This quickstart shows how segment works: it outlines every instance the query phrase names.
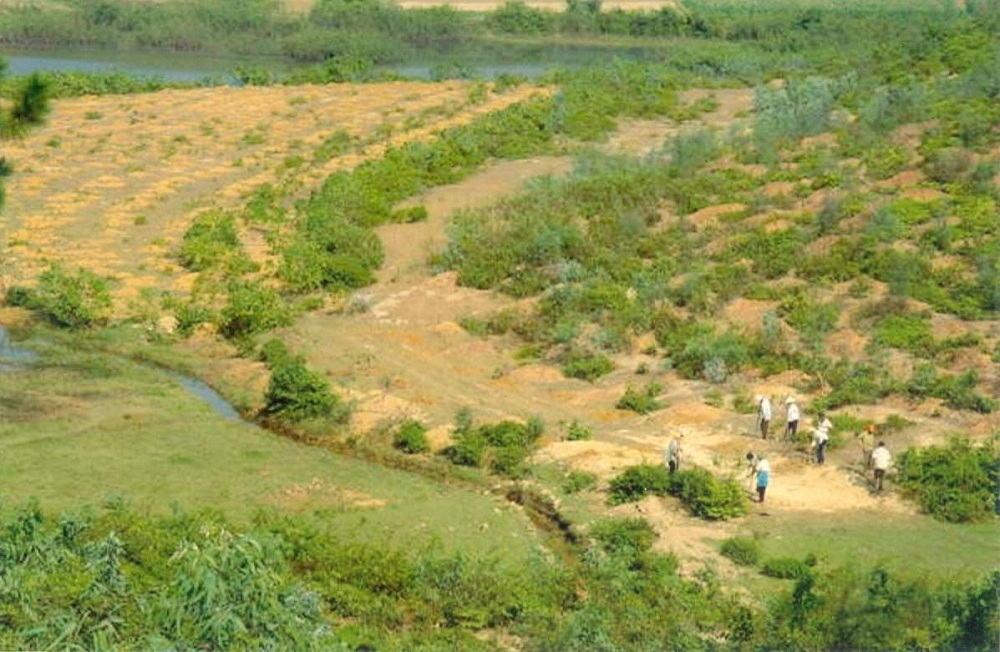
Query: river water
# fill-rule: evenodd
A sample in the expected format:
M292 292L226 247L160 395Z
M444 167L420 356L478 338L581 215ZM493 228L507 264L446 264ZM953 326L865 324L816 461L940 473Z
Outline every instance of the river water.
M259 61L181 53L162 54L95 52L69 50L35 51L5 49L0 52L0 59L7 62L7 75L21 76L40 71L63 71L93 73L121 73L141 78L154 78L169 82L239 84L233 73L241 65L267 68L280 76L295 68L277 60ZM442 73L461 71L464 76L482 79L493 79L502 74L516 75L534 78L558 68L574 68L608 62L616 58L645 59L655 55L652 51L624 49L613 53L603 49L555 45L518 51L516 47L501 57L490 53L480 53L478 60L453 65L436 61L416 61L385 67L378 70L414 79L432 79Z
M232 72L240 62L232 59L174 54L163 56L144 54L95 53L91 52L66 51L36 52L11 50L3 50L0 56L7 64L7 75L22 76L37 72L49 71L95 73L120 73L141 78L154 78L169 82L194 83L216 80L232 84L238 83Z

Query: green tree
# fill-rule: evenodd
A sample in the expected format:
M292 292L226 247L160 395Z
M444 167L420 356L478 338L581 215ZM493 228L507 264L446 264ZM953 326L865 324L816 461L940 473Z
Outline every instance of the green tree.
M49 109L49 94L47 85L39 74L35 73L28 77L22 84L15 88L10 107L6 112L0 112L0 139L9 139L21 136L30 128L42 123ZM12 167L0 151L0 180L12 172ZM0 80L6 70L6 62L0 59ZM5 194L2 185L0 185L0 208L2 208Z

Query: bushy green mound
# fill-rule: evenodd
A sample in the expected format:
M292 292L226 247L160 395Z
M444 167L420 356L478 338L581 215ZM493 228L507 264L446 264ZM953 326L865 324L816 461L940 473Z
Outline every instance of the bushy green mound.
M704 469L683 470L672 474L664 467L653 465L631 466L609 482L609 503L620 504L639 500L647 495L672 496L679 498L694 515L711 520L723 520L746 514L748 506L746 498L738 482L731 479L720 479Z

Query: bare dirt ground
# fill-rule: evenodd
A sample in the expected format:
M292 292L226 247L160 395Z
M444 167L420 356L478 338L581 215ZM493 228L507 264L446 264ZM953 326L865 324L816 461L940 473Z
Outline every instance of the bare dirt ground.
M554 367L515 361L516 341L473 337L458 325L463 316L485 315L512 302L509 298L457 286L453 273L432 274L427 255L445 244L448 218L455 210L483 205L514 193L538 176L566 174L572 163L563 157L501 162L458 184L432 189L419 199L430 213L427 222L381 227L387 259L376 283L332 308L307 314L282 335L290 346L306 355L310 366L326 373L337 390L358 403L353 426L361 438L407 417L426 421L436 442L444 444L457 410L468 407L479 422L540 416L547 425L546 441L536 460L596 473L602 486L622 469L640 463L659 463L670 433L683 432L684 462L741 477L746 451L767 453L775 476L767 499L749 518L778 512L910 511L914 508L893 496L873 496L858 468L855 445L832 453L826 466L809 465L806 454L774 439L763 441L753 433L754 417L706 404L708 391L766 393L780 401L793 393L806 401L794 375L761 380L745 376L720 389L659 371L657 358L637 352L618 358L618 370L593 384L566 378ZM117 278L117 304L127 312L143 301L143 291L184 292L195 279L176 264L173 253L193 216L209 206L235 207L260 184L298 181L306 191L333 170L376 155L389 139L376 137L389 124L392 142L414 138L542 91L528 87L469 105L467 84L447 83L253 89L204 89L119 97L85 98L58 101L47 125L4 151L16 167L0 231L6 248L2 259L5 284L27 281L52 260ZM651 499L616 511L640 510L663 535L658 545L693 561L710 553L708 540L724 538L735 525L707 524L687 517L670 502ZM853 413L875 421L899 413L914 422L907 436L931 438L951 430L986 432L998 424L990 421L892 405L860 407ZM666 121L627 121L605 147L649 155L682 126ZM307 157L325 137L343 128L360 144L356 154L287 173L289 157ZM642 416L613 407L627 385L655 380L664 387L661 410ZM750 91L715 91L720 108L702 118L704 124L726 126L750 108ZM222 356L214 368L260 392L267 380L256 365ZM574 420L590 426L595 434L592 441L563 441L566 426ZM184 345L207 353L220 348L198 339ZM779 405L774 424L784 418Z

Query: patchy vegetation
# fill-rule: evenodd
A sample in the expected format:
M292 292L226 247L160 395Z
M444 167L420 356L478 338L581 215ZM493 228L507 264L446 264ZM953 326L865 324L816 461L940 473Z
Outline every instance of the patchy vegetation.
M336 319L367 310L362 290L374 284L386 261L385 227L426 223L429 210L402 204L500 161L555 154L575 155L571 174L539 180L515 198L457 213L430 264L467 287L507 296L503 309L462 320L470 334L515 342L526 361L556 367L592 392L575 405L605 400L609 421L664 412L668 380L700 386L716 411L753 412L746 385L775 381L797 389L806 411L835 410L834 451L868 422L845 409L881 403L926 420L945 414L977 424L982 441L997 407L1000 298L998 15L990 3L968 1L961 10L939 6L812 7L693 2L652 12L602 11L598 3L573 3L551 16L514 2L478 18L448 8L410 12L391 5L324 0L303 16L282 15L274 5L75 4L66 11L0 10L4 38L168 49L250 51L251 43L317 66L279 80L265 70L243 69L241 79L256 84L373 79L378 65L403 60L429 43L450 56L540 37L586 37L606 54L625 44L639 48L635 59L545 74L534 85L509 77L450 88L447 102L388 105L378 126L368 131L340 124L283 152L279 167L258 166L257 154L275 137L274 113L242 127L239 157L225 165L250 180L235 193L245 205L192 207L183 228L161 229L159 268L141 276L165 284L124 302L113 292L124 279L44 262L11 287L6 298L94 346L146 359L155 347L223 346L261 377L246 411L283 434L455 486L508 497L548 536L548 548L526 563L401 545L392 526L371 533L368 513L341 523L367 540L338 538L305 513L263 511L237 529L221 514L153 516L112 503L55 516L30 503L1 513L6 539L5 647L311 647L317 648L594 650L693 649L993 649L997 639L998 573L976 568L973 580L891 571L868 562L836 567L808 550L769 557L753 538L734 536L718 547L735 576L767 588L761 599L744 599L712 562L685 573L649 518L606 515L651 495L705 522L742 526L750 504L726 459L669 473L661 465L629 464L603 487L598 474L537 465L535 458L550 438L540 417L479 419L461 409L443 444L403 406L368 431L350 431L359 415L346 393L367 362L357 351L349 366L329 362L340 342L314 342L295 328L309 318ZM951 523L995 520L998 455L994 444L959 439L897 451L899 484L926 512ZM754 106L723 129L692 125L715 101L681 102L681 92L695 84L716 89L751 84ZM678 128L642 158L607 152L604 141L625 118L669 121ZM158 142L162 167L185 150L200 157L217 126L209 122ZM165 409L114 414L93 428L134 437L164 420ZM41 389L2 388L18 419L4 435L25 436ZM66 77L49 82L59 95L146 90L150 87L96 77L76 86ZM22 230L7 247L38 266L43 237ZM562 420L568 446L607 435L573 419ZM76 416L90 398L77 386L53 410ZM878 425L895 437L911 422L892 414ZM89 363L86 370L110 384L118 367ZM370 394L389 399L396 379L387 375ZM351 511L336 502L314 510L325 519ZM426 527L422 514L396 514L412 531ZM620 380L639 355L643 383ZM513 372L503 365L491 375L494 389ZM455 391L476 402L484 384ZM92 107L81 114L99 127L104 115ZM554 487L565 493L568 509L546 495ZM149 224L145 212L127 221L138 231ZM169 464L193 464L180 450L167 458ZM92 158L113 134L94 137ZM782 453L802 451L805 432ZM15 111L38 116L30 100Z

